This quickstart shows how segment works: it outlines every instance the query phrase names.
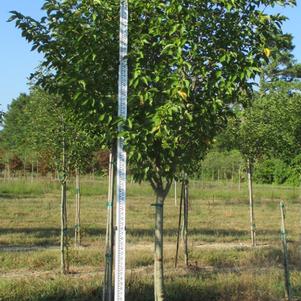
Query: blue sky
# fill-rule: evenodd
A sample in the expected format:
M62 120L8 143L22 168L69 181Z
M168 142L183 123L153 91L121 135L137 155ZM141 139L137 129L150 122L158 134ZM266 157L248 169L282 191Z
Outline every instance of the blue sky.
M35 52L30 51L31 47L30 46L21 35L19 30L15 28L14 24L6 22L9 17L9 11L16 10L33 17L38 17L42 15L42 13L40 9L44 1L42 0L1 0L0 4L0 80L1 89L0 90L0 110L6 110L7 105L22 92L28 92L27 79L42 57Z
M9 17L9 11L16 10L21 12L26 15L29 15L35 18L43 15L40 9L44 1L42 0L2 0L0 4L0 76L1 89L0 90L0 110L6 110L8 104L22 92L28 92L28 77L41 60L41 56L35 52L30 51L31 47L21 36L20 32L15 28L13 23L7 23L6 21ZM294 43L296 47L294 53L298 61L301 62L301 0L298 0L298 6L294 8L277 8L273 10L279 12L289 17L289 21L286 22L283 28L285 32L293 33L294 37Z

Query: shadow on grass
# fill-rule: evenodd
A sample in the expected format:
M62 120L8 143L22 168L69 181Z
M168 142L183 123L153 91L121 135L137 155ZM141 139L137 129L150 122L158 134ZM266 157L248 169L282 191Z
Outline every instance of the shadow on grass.
M36 228L32 228L28 227L30 228L0 228L0 235L9 234L22 234L26 235L31 234L38 238L44 237L46 238L60 235L60 228L41 228L43 227ZM83 232L89 235L100 235L105 234L105 229L103 228L86 228L82 227ZM73 227L69 227L70 235L73 231Z
M212 229L204 228L193 228L188 231L188 235L199 235L200 237L205 236L218 236L227 237L225 236L234 237L244 237L248 235L250 233L247 231L232 229L222 229L216 228ZM132 236L135 237L145 236L152 237L154 236L154 229L127 229L127 233ZM164 236L167 237L176 237L177 233L177 229L175 228L169 229L164 229Z
M165 300L172 301L235 301L239 300L250 301L259 300L263 301L272 300L281 300L277 295L278 292L260 289L255 283L242 283L237 280L218 284L215 280L205 282L201 279L181 279L169 280L166 284L166 296ZM26 295L25 291L22 296L20 289L13 300L12 298L4 299L10 301L14 300L51 301L98 301L102 300L102 289L95 283L86 287L60 287L59 284L52 286L50 291L39 291L36 295L32 291L30 296ZM125 299L132 301L154 301L153 285L151 281L145 282L136 278L130 280L126 286L126 294ZM12 296L13 292L9 295Z
M80 289L65 289L57 287L54 291L40 293L38 297L33 294L28 298L24 298L23 296L15 296L20 301L24 300L55 301L102 301L102 288L88 287L90 288L82 290ZM219 292L212 288L207 289L194 287L193 289L185 284L181 285L177 284L176 288L173 284L166 285L166 292L167 300L172 301L190 301L211 300L209 301L221 300ZM126 294L125 299L132 301L154 301L153 285L139 281L126 284ZM6 299L10 301L17 299Z
M0 228L0 235L11 234L22 234L26 235L31 234L38 238L44 238L51 237L60 235L60 228L41 228L43 227L29 228L31 227L26 228ZM226 236L244 236L249 234L249 231L240 230L234 229L224 229L214 228L210 229L206 228L193 228L189 230L189 235L203 235ZM134 229L128 228L126 233L132 236L154 236L154 229L150 228ZM105 228L93 227L82 227L82 231L87 235L91 236L95 236L104 235L106 231ZM176 228L170 228L168 229L164 229L164 236L174 236L178 233ZM263 229L256 232L259 234L279 234L279 231L275 230L267 230ZM73 227L69 227L70 235L73 231Z
M32 239L28 241L27 245L52 246L57 245L60 234L60 227L54 228L49 227L45 228L40 227L32 228L26 228L0 228L0 235L11 235L30 236ZM195 236L199 236L200 240L206 239L206 237L221 238L219 237L238 239L246 239L249 235L249 231L235 229L205 228L193 228L189 230L188 235ZM148 228L137 229L127 228L127 233L132 239L146 237L153 239L154 235L154 229ZM103 237L106 232L105 228L95 227L82 227L82 237ZM272 236L279 237L279 231L277 230L265 229L257 230L257 236ZM168 229L164 229L164 237L169 238L176 237L177 233L177 228L170 228ZM73 227L68 228L69 237L73 237L74 232ZM5 242L2 242L0 245L5 246ZM36 237L37 242L33 241Z
M0 193L0 199L4 200L8 200L23 199L36 198L40 196L41 195L34 194L30 194L26 193L22 194L18 193L19 194L9 193Z
M49 227L45 228L41 227L15 228L0 228L0 238L2 234L3 235L17 235L21 243L17 242L13 247L19 247L17 248L28 247L51 247L59 245L59 239L61 231L59 227L55 228ZM82 227L82 237L104 236L106 232L104 228L88 228ZM11 245L11 243L4 241L0 242L0 249L3 248L11 247ZM69 238L73 238L74 232L74 228L69 226L68 231ZM26 243L23 244L21 240L23 236L27 238Z

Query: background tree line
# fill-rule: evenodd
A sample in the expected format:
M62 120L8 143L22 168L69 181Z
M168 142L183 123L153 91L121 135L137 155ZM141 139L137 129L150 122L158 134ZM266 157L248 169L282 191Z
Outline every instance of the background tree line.
M41 176L51 175L55 178L57 175L57 160L58 146L63 136L62 119L67 118L67 130L64 135L68 137L70 149L70 156L76 161L84 161L81 167L83 173L100 174L106 172L108 157L108 152L101 149L85 131L83 126L78 123L71 115L70 110L68 117L68 112L61 105L57 96L52 96L38 89L33 89L28 95L22 94L16 99L14 99L3 117L3 128L0 133L0 148L1 152L0 161L0 166L3 177L42 175ZM83 145L90 150L85 154ZM80 155L75 153L80 151Z

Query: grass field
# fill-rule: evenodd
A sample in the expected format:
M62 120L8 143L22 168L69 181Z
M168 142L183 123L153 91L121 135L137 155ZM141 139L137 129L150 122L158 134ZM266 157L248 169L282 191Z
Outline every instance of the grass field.
M181 256L178 268L174 268L178 207L175 206L174 191L170 192L165 204L164 255L167 301L196 301L227 300L231 301L280 300L284 299L284 286L282 262L283 258L279 233L280 225L279 201L284 200L286 204L289 257L292 287L295 300L301 300L301 254L299 249L300 221L300 189L291 187L255 185L255 212L258 247L250 248L249 229L249 218L247 188L244 184L239 192L236 183L204 183L191 180L190 188L189 231L190 265L187 269ZM104 245L106 217L106 179L91 180L87 178L82 180L82 248L73 249L74 199L73 183L69 184L68 199L68 221L70 228L70 275L64 276L59 275L59 254L60 214L59 187L57 183L45 180L12 180L8 182L0 181L0 300L100 300L104 265ZM144 301L153 300L153 281L152 276L154 207L150 206L154 201L154 196L148 184L139 184L128 183L127 217L127 301Z

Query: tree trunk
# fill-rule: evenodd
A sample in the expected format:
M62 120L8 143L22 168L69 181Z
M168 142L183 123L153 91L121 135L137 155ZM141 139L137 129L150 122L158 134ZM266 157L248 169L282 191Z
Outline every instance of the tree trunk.
M184 231L183 235L184 251L184 257L185 265L188 266L188 182L187 178L183 181L185 181L184 188Z
M112 282L113 276L113 256L114 234L114 222L113 218L114 208L114 188L116 172L115 169L115 155L111 151L109 161L108 190L107 213L106 238L106 242L105 267L105 272L103 288L103 301L111 301L112 299L113 286Z
M66 194L67 186L65 181L62 181L61 184L61 272L64 274L68 273L69 269L68 256L68 243L67 224L67 213L66 198Z
M175 207L177 207L177 182L178 181L174 180L174 197Z
M6 181L8 177L8 172L7 163L5 163L4 172L4 181Z
M60 179L61 187L61 272L66 275L69 271L69 262L68 249L67 214L67 177L66 154L66 145L65 136L63 136L62 143L62 157L61 174L59 178ZM65 134L65 126L63 122L63 134Z
M34 165L32 160L31 165L31 182L33 182L34 174Z
M76 178L75 182L76 186L76 196L75 209L76 207L75 216L75 247L79 247L81 244L81 238L80 219L80 196L81 198L80 191L80 173L78 168L76 168Z
M239 165L238 176L238 189L240 193L241 190L241 165Z
M179 214L178 223L177 238L176 249L175 264L175 268L177 267L178 257L179 248L180 232L181 227L182 211L182 207L184 196L184 190L183 183L184 185L183 181L181 187L180 203Z
M254 208L253 189L253 183L252 179L253 173L252 168L252 164L250 159L248 159L247 164L248 182L249 200L250 219L251 231L251 238L252 246L254 247L256 244L256 230L254 212Z
M6 164L6 179L9 180L11 179L10 162L8 161Z
M24 157L23 166L23 175L26 180L26 156Z
M155 219L155 241L154 264L154 296L155 301L164 301L165 298L164 293L164 285L163 262L163 209L164 201L166 194L161 190L156 190Z
M285 296L287 301L291 301L291 291L290 276L288 258L288 251L286 234L285 221L285 206L283 202L280 202L281 220L281 232L280 230L282 244L283 250L283 262L284 270L285 290Z

